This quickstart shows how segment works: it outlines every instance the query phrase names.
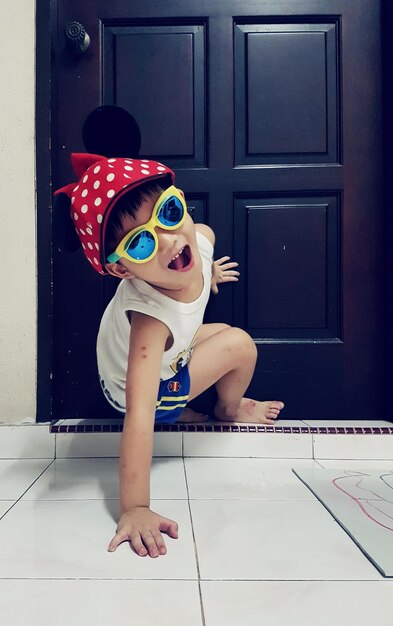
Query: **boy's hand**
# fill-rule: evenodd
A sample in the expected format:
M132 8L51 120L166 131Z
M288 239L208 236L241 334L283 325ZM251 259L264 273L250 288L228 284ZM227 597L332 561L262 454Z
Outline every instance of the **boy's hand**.
M238 262L225 263L231 258L227 256L225 256L212 262L212 274L211 289L214 295L218 295L218 289L217 285L220 283L238 281L238 276L241 274L237 271L233 271L233 268L238 267Z
M125 541L129 541L135 552L140 556L149 556L155 558L166 553L166 547L161 531L173 538L178 538L178 526L176 522L163 517L155 513L146 507L136 507L131 510L122 514L117 526L117 532L115 536L111 541L108 547L108 552L114 552L120 544Z

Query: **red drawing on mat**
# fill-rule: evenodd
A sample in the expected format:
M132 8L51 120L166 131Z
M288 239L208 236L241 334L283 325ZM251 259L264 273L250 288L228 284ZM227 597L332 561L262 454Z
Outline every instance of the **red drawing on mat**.
M376 484L376 476L371 476L368 474L358 472L338 477L332 480L335 487L348 496L358 505L366 517L378 525L390 531L393 531L393 499L386 498L386 493L383 495L378 494L378 484ZM393 472L378 476L386 490L386 486L392 490L392 498L393 498ZM389 484L388 476L392 479L392 484ZM366 479L371 479L372 484L368 486L369 480Z

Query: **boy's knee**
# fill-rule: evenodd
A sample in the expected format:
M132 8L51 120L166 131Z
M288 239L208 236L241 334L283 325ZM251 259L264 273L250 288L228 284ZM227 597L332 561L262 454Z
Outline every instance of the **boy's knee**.
M241 328L235 327L229 327L227 331L228 339L228 348L231 350L236 350L237 354L240 353L246 357L256 359L257 355L257 349L255 344L253 340L249 334Z
M221 331L230 329L232 328L229 324L223 323L218 323L216 324L217 328L217 332L221 332Z

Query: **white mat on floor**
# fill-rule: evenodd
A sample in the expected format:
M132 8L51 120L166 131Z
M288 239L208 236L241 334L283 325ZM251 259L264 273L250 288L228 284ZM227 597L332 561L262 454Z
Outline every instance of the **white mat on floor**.
M360 548L369 559L385 577L393 577L393 470L366 470L312 469L314 470L293 468L293 471L327 509Z

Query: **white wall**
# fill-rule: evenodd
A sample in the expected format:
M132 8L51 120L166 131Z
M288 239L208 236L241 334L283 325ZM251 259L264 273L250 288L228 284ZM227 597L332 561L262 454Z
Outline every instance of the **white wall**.
M36 265L35 186L35 0L1 0L0 7L0 214L0 422L13 423L35 418L36 386Z

